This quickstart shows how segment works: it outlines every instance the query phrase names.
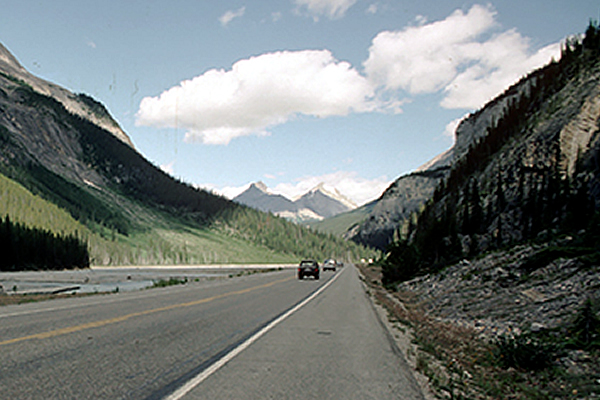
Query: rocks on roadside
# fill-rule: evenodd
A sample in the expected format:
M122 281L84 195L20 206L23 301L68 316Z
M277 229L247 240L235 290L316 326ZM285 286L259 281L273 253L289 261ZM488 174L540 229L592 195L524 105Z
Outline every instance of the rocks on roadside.
M509 251L492 253L480 259L468 261L464 260L437 274L417 278L399 285L399 289L409 290L417 295L418 300L431 316L462 326L471 327L480 333L483 338L491 339L504 334L518 334L523 332L549 329L569 323L588 297L600 301L600 266L583 267L576 259L558 259L546 266L528 274L520 270L519 266L538 249L531 246L520 246Z

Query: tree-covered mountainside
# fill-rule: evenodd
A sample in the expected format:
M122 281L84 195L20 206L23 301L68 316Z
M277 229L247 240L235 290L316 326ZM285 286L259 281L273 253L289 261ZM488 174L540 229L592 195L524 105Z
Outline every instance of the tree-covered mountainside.
M30 75L10 55L0 58L0 173L22 188L18 196L1 202L11 209L10 219L17 222L26 219L25 210L14 204L24 197L35 197L66 212L76 225L85 228L82 238L89 243L92 263L101 264L233 263L248 262L291 262L303 257L355 259L372 255L372 251L341 240L290 224L273 216L255 211L175 179L148 161L138 153L101 103L86 95L75 95ZM37 221L33 224L53 232L52 221ZM0 216L8 212L0 208Z
M572 250L581 256L588 255L587 261L595 260L600 237L598 208L600 204L599 157L600 151L600 32L597 25L591 23L582 37L567 40L561 58L527 76L481 110L467 118L457 130L458 142L462 133L474 126L481 126L480 121L489 121L484 131L469 132L470 143L465 153L456 155L449 176L440 183L416 222L398 234L402 239L393 244L384 263L384 280L389 283L436 271L465 257L473 257L494 250L530 241L546 240L570 234ZM491 117L490 112L502 104L502 112Z

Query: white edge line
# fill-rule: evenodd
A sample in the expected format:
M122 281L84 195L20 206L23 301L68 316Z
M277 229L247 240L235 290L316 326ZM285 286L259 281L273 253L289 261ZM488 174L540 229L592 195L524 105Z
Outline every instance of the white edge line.
M166 398L164 400L179 400L189 392L243 351L277 325L304 306L322 292L338 278L341 274L341 272L335 275L333 279L328 282L303 301L279 317L274 320L251 337L223 357L191 379L186 383Z

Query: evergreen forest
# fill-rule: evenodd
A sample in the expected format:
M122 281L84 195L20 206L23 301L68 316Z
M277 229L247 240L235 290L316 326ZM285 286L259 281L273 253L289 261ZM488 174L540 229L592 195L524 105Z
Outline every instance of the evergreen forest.
M0 218L0 251L2 255L0 259L0 271L35 270L46 270L50 269L57 270L87 268L90 264L90 259L87 244L75 235L58 235L46 230L35 228L31 228L19 223L13 223L7 215L5 218Z

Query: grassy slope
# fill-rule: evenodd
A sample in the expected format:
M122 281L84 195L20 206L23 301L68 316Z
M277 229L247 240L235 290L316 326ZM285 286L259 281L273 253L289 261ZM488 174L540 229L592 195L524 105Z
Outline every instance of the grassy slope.
M276 253L269 249L233 238L214 230L195 229L177 224L158 215L145 215L141 220L145 221L152 220L157 228L150 228L132 233L128 237L99 227L94 230L83 225L76 220L66 211L30 192L19 184L0 174L0 215L9 215L13 221L63 234L75 234L88 240L93 264L101 265L138 264L201 264L224 263L254 263L265 262L274 263L297 262L292 256Z
M309 226L319 232L332 234L336 236L341 236L351 228L366 219L372 210L375 204L374 201L351 211L347 212L319 221L310 223Z

